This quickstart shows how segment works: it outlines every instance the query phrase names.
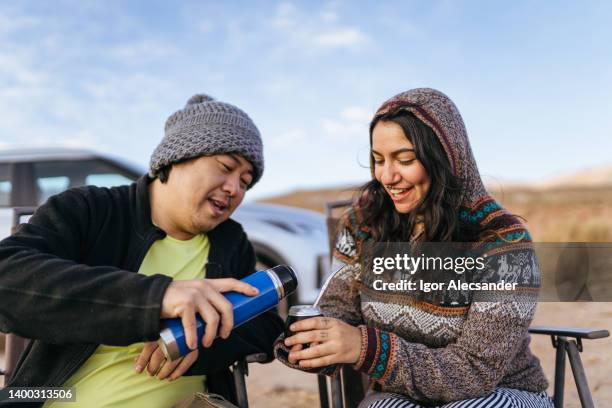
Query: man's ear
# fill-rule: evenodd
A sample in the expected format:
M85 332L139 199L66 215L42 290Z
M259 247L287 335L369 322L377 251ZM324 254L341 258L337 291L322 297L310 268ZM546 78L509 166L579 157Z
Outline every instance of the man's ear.
M159 170L157 176L159 179L161 183L166 183L168 180L170 175L171 167L172 169L172 164L165 166Z

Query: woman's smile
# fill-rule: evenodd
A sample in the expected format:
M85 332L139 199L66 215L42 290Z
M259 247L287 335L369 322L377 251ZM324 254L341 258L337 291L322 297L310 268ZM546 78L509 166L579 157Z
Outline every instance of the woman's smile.
M388 187L387 185L386 189L389 194L391 198L394 202L400 202L404 199L410 195L413 190L413 185L412 187L404 188Z

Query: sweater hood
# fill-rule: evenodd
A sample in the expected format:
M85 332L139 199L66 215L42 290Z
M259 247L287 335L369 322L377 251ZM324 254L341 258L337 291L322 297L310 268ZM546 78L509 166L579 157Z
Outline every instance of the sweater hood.
M488 195L480 176L470 145L465 125L457 107L448 96L437 90L429 88L416 88L396 95L384 102L375 114L374 119L392 110L403 109L411 112L433 130L445 151L454 175L459 177L464 183L464 190L461 205L467 207L472 207L474 203Z

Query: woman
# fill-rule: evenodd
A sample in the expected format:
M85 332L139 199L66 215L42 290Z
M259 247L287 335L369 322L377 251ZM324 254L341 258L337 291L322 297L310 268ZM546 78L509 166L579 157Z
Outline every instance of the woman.
M413 89L387 100L375 114L370 126L372 180L364 186L348 213L343 217L334 254L334 274L323 291L318 305L325 317L304 320L293 325L294 336L276 342L276 356L288 366L308 371L332 373L338 364L350 364L368 375L375 386L359 407L480 406L552 407L552 402L546 394L547 382L538 360L530 351L528 330L536 305L539 274L529 235L520 221L497 204L484 188L475 163L461 116L452 101L442 93L431 89ZM521 297L491 299L486 292L428 294L406 291L392 296L373 287L372 271L362 266L365 246L373 242L479 242L489 249L486 272L492 278L503 276L519 284Z

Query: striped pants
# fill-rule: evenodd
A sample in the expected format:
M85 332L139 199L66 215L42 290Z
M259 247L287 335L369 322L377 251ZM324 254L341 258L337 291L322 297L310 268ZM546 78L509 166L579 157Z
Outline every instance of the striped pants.
M467 400L457 401L442 405L436 406L436 408L553 408L553 401L547 396L546 392L536 393L514 389L506 388L497 388L494 392L486 396ZM405 396L399 394L387 393L374 393L369 395L360 403L359 408L422 408L422 406L412 401Z

